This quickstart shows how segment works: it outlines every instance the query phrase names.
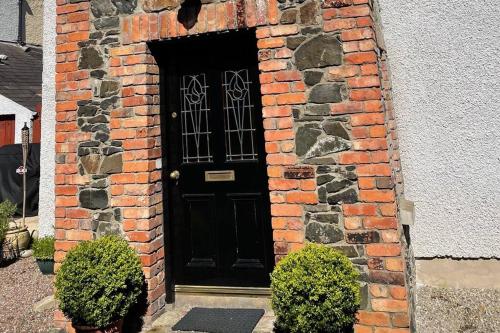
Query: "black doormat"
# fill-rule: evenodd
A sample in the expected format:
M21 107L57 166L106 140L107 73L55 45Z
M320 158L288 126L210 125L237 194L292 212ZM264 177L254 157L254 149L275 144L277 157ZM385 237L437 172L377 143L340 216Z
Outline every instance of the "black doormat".
M172 330L177 331L190 331L216 333L251 333L264 313L264 309L234 309L212 308L205 308L195 307L188 312L183 318L172 327Z

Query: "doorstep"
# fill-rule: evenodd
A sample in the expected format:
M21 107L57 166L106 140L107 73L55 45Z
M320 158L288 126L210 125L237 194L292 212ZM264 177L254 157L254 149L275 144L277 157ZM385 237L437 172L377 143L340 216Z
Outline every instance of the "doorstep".
M177 292L175 303L167 306L164 314L163 314L151 324L151 329L147 330L146 333L172 333L181 331L172 331L171 327L175 325L191 308L196 307L219 308L257 308L264 309L265 313L255 328L253 333L272 333L274 321L275 317L270 304L270 297L265 295L251 296L246 296L212 295L208 295L185 293L181 293Z

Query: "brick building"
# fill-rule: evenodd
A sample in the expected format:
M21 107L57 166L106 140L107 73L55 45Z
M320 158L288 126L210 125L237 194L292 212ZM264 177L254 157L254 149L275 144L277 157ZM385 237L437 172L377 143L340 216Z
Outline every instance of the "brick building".
M362 272L363 302L355 332L399 333L412 331L412 262L397 204L403 189L391 87L377 12L370 0L234 0L225 1L127 0L58 0L56 8L55 105L55 212L56 262L61 263L67 251L80 241L92 239L106 233L121 233L140 254L148 286L149 306L145 321L155 320L174 299L175 291L192 285L240 288L268 287L268 275L277 259L310 241L326 244L345 252ZM55 320L64 326L64 319L58 311Z
M387 332L409 331L404 260L406 250L397 216L396 193L398 157L385 58L378 46L372 7L366 0L323 2L232 1L211 3L163 1L128 2L92 1L59 1L57 6L56 123L56 262L77 242L111 232L121 232L140 253L148 285L149 309L147 315L152 320L160 313L177 285L265 286L274 261L308 241L330 244L344 251L362 270L364 300L357 332L370 331L372 326L388 327Z

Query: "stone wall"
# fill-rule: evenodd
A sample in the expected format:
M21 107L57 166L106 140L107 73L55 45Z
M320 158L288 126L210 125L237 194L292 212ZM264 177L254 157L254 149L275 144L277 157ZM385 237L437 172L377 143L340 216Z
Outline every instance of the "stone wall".
M179 23L179 3L171 0L122 1L116 0L58 0L56 85L57 89L56 163L56 261L58 266L68 250L82 240L93 239L107 233L121 233L140 254L148 286L149 307L145 321L153 319L164 310L166 297L164 235L168 230L168 220L163 216L159 82L159 69L146 42L238 28L256 28L268 170L275 260L302 246L307 241L323 243L343 251L361 271L363 302L355 332L409 332L408 306L405 277L404 256L406 249L401 240L402 230L398 222L395 185L398 181L393 169L397 162L397 149L392 149L395 130L382 91L384 64L377 42L371 4L369 0L315 1L240 0L200 4L196 22L189 25ZM61 323L65 320L58 311L55 318Z

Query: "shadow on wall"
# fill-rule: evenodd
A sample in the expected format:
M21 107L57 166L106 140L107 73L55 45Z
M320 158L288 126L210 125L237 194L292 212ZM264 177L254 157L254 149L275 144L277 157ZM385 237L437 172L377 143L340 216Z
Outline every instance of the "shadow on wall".
M197 21L198 15L201 9L201 4L200 0L187 0L182 4L178 14L178 20L187 30L191 29L195 25Z

